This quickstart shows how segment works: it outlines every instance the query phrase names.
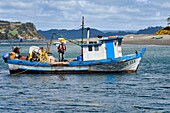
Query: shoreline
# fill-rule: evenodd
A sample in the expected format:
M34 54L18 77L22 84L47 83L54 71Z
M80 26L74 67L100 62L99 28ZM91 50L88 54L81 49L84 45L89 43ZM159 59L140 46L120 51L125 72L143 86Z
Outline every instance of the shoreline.
M126 44L139 45L166 45L170 46L170 35L155 35L141 34L135 35L137 34L127 34L129 35L125 35L123 39L122 44ZM28 41L20 42L20 43L21 44L23 45L24 44L48 44L46 43L47 41L49 45L49 39L48 41L46 40L37 40L35 41ZM1 45L8 44L19 44L19 43L19 42L15 41L16 42L11 42L9 41L8 43L7 39L5 42L0 42ZM90 38L91 41L96 41L99 39L97 38ZM76 40L81 40L79 39L73 39ZM157 37L161 37L162 38L157 38ZM87 38L83 39L86 40L86 39ZM70 43L69 41L68 43Z
M125 35L122 42L124 44L128 44L143 45L170 45L170 35L150 35L146 34L148 35L142 34L138 35L130 34L129 35Z

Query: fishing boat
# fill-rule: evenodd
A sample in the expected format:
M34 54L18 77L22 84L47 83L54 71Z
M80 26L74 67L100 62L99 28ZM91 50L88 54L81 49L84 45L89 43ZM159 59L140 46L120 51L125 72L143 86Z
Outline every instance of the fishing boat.
M150 39L162 39L164 37L160 36L155 36Z
M121 48L123 36L111 36L109 37L101 37L94 43L90 43L89 38L88 36L87 41L88 42L80 44L81 50L81 55L77 56L78 57L73 60L69 60L61 62L57 61L53 61L51 62L49 58L48 61L44 62L38 61L32 61L25 59L18 59L12 58L10 57L10 53L4 53L2 57L3 57L4 61L8 64L10 74L21 74L25 73L32 74L30 73L37 74L51 74L72 73L103 73L132 72L136 72L138 68L143 55L144 55L146 49L142 48L141 52L136 52L132 54L124 55L122 55L122 46ZM29 50L30 52L34 51L39 52L39 48L37 47L30 47ZM83 25L82 23L82 27L84 27Z
M2 56L5 62L8 64L9 70L11 74L20 73L36 73L34 74L40 73L38 74L47 73L53 74L68 73L98 73L102 72L104 73L125 72L136 72L140 63L142 57L145 52L146 49L144 47L140 52L128 55L122 55L121 43L123 37L119 36L118 37L112 38L103 38L98 41L98 43L88 44L83 44L81 45L83 54L81 56L77 56L76 60L71 61L59 62L44 62L34 61L34 62L24 59L10 59L10 57L9 53L7 53ZM38 46L37 49L38 51Z

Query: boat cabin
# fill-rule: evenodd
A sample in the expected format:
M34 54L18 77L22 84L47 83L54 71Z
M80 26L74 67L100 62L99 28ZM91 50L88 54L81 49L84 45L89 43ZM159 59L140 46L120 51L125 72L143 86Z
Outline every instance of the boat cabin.
M120 57L122 57L122 52L121 45L123 37L122 36L118 36L114 37L115 36L112 36L108 37L102 38L95 43L83 44L81 45L83 53L83 61L94 60L108 59L112 59Z

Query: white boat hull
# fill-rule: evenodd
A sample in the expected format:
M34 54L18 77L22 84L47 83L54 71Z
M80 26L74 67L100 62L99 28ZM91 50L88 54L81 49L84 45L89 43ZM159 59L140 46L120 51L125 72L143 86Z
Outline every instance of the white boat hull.
M38 66L30 66L24 65L12 64L8 64L10 72L11 73L93 73L102 72L106 73L117 72L136 72L137 69L139 65L141 58L141 57L127 61L123 61L114 63L106 64L100 64L84 66L71 66L65 65L61 66L61 65L48 66L44 67Z

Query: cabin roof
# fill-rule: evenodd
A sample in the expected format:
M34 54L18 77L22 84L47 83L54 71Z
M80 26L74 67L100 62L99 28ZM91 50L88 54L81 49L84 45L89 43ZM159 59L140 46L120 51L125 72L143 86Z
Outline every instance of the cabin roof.
M116 36L111 38L105 37L107 38L102 38L101 41L113 40L122 39L123 39L123 36Z
M92 43L88 44L82 44L79 46L91 46L89 45L93 46L98 45L102 45L102 43L100 42L98 43L94 43L90 44Z
M110 36L112 37L108 36L110 37L104 37L101 39L96 43L84 44L79 45L83 47L85 46L89 46L102 45L102 42L105 41L111 41L121 39L123 39L123 36Z

